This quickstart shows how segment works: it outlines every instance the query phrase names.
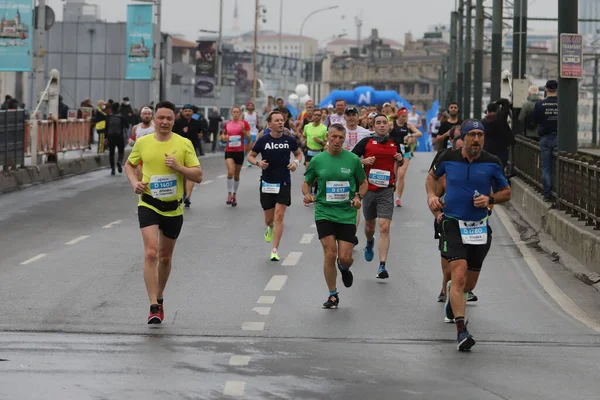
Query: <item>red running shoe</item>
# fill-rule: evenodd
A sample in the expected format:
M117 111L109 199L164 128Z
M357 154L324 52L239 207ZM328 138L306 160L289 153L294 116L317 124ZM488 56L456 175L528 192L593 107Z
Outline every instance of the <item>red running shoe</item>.
M150 313L148 319L148 324L159 324L163 321L162 320L160 313L160 307L158 304L154 304L150 306Z

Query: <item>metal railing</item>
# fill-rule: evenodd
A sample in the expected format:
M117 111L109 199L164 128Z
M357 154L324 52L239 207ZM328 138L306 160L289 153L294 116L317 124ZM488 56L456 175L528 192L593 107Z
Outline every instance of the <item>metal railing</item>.
M555 151L553 157L553 174L552 189L556 208L563 211L600 231L600 161L588 155L581 153L575 154ZM539 142L517 135L511 163L511 168L513 173L540 191L542 190L542 166Z
M24 110L2 110L0 113L0 164L3 170L15 169L24 165L25 150L24 135L26 127L25 114Z
M56 155L70 151L78 150L83 151L88 148L92 123L91 121L82 119L70 119L68 120L32 120L26 125L25 136L25 152L26 156L36 155L38 156L47 155ZM37 142L34 146L30 138L31 125L37 123Z

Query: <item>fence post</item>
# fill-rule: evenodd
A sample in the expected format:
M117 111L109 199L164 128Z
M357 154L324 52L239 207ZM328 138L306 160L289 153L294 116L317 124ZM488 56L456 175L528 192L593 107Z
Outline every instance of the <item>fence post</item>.
M4 128L4 151L3 166L3 170L7 170L8 152L8 111L2 111L1 115L3 116L2 120L0 124L2 124Z

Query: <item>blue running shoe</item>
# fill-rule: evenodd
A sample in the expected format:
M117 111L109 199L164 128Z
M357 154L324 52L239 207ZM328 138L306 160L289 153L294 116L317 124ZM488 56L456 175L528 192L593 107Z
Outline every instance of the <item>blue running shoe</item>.
M459 332L458 332L457 336L457 340L458 344L457 349L460 351L470 351L470 350L475 344L476 343L473 337L468 331L465 323L465 328Z
M374 248L375 238L373 238L370 244L367 240L367 242L366 246L364 250L364 255L365 259L367 262L371 262L372 261L374 257L374 253L373 248Z

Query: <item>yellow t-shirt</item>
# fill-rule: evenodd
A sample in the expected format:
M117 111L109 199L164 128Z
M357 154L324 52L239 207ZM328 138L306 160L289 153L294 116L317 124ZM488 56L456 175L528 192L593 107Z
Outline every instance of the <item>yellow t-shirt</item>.
M171 138L165 142L156 141L155 134L145 135L136 141L128 159L131 164L136 166L143 161L143 182L148 182L146 193L162 201L182 200L184 191L184 182L183 175L173 170L165 165L166 153L175 158L178 163L186 167L195 167L200 165L196 152L190 140L179 135L173 133ZM143 201L141 195L138 205L149 208L163 216L172 217L183 215L183 208L181 204L176 211L161 211Z

